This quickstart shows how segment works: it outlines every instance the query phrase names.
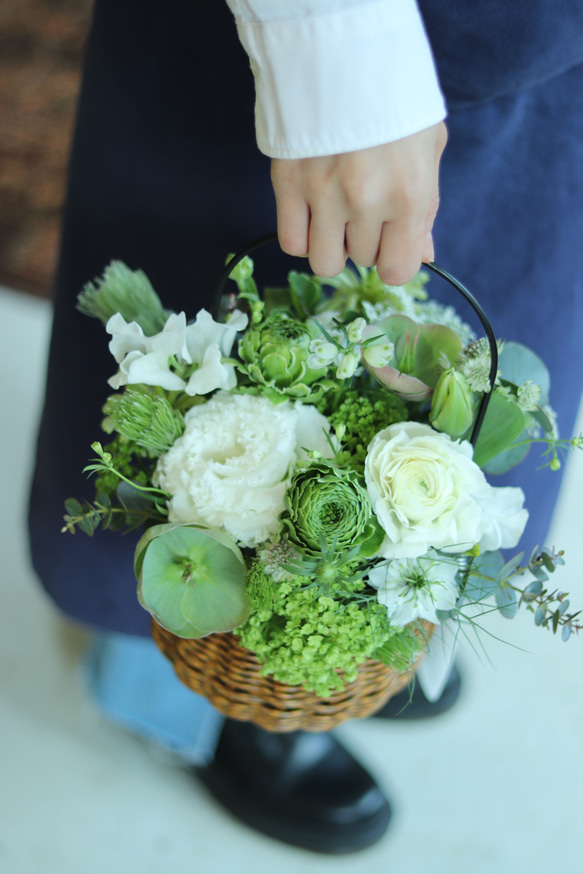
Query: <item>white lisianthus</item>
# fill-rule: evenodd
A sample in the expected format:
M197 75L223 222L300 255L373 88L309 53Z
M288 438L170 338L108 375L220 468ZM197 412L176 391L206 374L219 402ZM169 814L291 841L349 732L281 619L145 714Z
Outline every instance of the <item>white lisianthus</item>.
M468 441L458 442L426 425L413 422L403 422L391 426L378 433L369 446L365 464L365 477L373 508L387 536L378 554L388 558L422 557L431 547L452 552L462 552L477 543L483 551L514 547L518 542L529 514L523 507L524 495L520 488L497 488L490 486L481 470L472 460L473 448Z
M417 619L424 619L434 623L438 623L437 610L449 610L454 607L459 593L456 581L457 567L455 563L442 561L431 553L417 559L407 559L395 560L374 568L369 572L368 579L369 584L378 590L378 601L386 607L390 622L396 626L403 626Z
M276 406L263 396L218 392L207 403L191 408L185 416L185 432L159 461L155 477L156 484L172 495L169 507L169 520L186 523L201 523L224 530L242 546L254 546L264 542L279 529L278 517L284 508L286 487L297 459L305 458L304 450L317 451L326 457L333 455L326 437L329 427L327 420L312 406L287 401Z
M158 386L168 390L183 390L189 395L206 394L219 388L229 389L237 385L234 365L223 361L230 353L237 332L245 328L248 320L245 314L236 310L225 324L215 322L207 311L201 309L194 324L187 325L185 313L171 314L161 332L152 336L147 336L136 322L127 323L118 312L107 321L106 330L113 336L108 347L119 365L119 371L107 381L114 390L128 384L142 384ZM187 381L171 369L171 365L192 367L194 371Z

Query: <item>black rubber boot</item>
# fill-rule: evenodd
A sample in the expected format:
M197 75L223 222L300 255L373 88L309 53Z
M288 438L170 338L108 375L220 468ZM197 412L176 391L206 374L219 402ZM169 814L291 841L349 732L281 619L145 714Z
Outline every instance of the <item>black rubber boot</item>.
M236 817L256 830L294 846L322 853L339 854L361 850L377 842L386 831L391 813L388 802L371 776L329 733L294 732L277 734L265 731L249 723L227 720L223 729L213 762L204 768L196 768L196 774L219 802Z

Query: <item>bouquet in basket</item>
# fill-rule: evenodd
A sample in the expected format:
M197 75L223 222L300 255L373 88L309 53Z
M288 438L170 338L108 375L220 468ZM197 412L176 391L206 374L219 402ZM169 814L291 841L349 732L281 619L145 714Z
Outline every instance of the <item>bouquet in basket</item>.
M506 561L499 552L517 546L528 516L520 488L493 486L485 475L501 473L520 461L534 443L543 443L546 463L558 468L560 449L582 445L582 438L561 442L548 396L549 376L541 359L521 344L479 339L454 310L427 297L427 272L400 288L385 286L374 269L348 269L332 280L291 271L287 287L257 292L251 258L243 257L231 270L239 293L223 296L222 322L202 308L189 323L186 314L166 311L145 275L115 261L78 296L81 311L104 321L117 370L108 381L113 391L104 406L106 441L93 444L96 494L93 502L66 501L65 530L92 534L99 525L117 530L146 527L134 553L139 602L160 626L183 639L230 632L260 660L262 673L325 698L356 677L359 666L371 658L406 674L427 647L433 625L446 623L455 633L479 630L492 608L511 619L520 606L534 613L534 624L562 632L563 640L580 627L564 593L547 587L549 576L562 561L561 553L539 548Z

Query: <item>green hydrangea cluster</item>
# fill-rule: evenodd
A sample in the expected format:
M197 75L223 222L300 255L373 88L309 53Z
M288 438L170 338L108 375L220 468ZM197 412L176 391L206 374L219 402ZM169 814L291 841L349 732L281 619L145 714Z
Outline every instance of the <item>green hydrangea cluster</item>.
M363 476L364 466L368 445L379 431L391 425L409 419L409 414L403 401L394 394L387 392L365 393L356 389L350 389L335 399L334 407L330 408L333 397L331 392L319 406L321 412L326 415L333 428L345 426L346 430L342 439L343 449L336 458L337 463L351 468Z
M254 563L248 571L247 588L253 601L260 591L263 598L268 591L272 597L271 604L264 602L235 633L240 637L242 645L255 653L262 664L262 673L290 685L300 685L322 697L327 697L344 687L346 681L353 681L357 675L357 668L393 635L393 630L389 628L384 608L375 601L345 604L330 597L319 595L317 588L296 588L302 584L309 585L310 579L297 577L293 586L286 582L276 583L265 573L260 563ZM363 588L363 583L356 583L354 588ZM337 669L341 670L345 676L338 675Z

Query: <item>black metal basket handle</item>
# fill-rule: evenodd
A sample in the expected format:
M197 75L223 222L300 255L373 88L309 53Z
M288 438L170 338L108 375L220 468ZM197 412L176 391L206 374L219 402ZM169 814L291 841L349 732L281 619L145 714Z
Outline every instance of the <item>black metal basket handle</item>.
M422 265L444 279L468 302L477 315L484 329L490 347L491 363L489 378L490 390L484 393L479 406L470 441L475 447L493 389L498 367L498 352L496 338L490 322L481 306L467 288L447 271L433 262ZM233 270L244 258L263 246L277 240L277 233L274 232L253 241L234 255L223 270L216 286L213 314L215 319L219 318L222 299L226 284Z

